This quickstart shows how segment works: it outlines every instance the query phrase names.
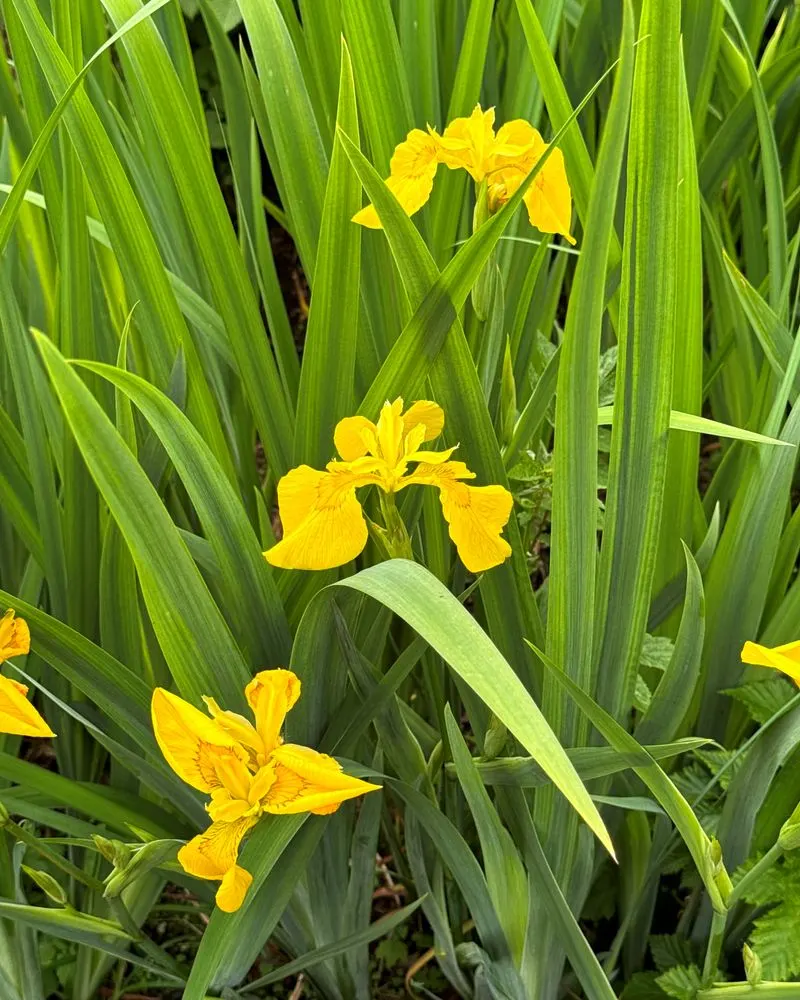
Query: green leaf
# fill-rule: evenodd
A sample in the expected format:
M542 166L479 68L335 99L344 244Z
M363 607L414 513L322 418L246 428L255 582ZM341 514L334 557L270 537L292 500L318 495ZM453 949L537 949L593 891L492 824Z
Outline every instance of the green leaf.
M728 695L744 705L752 720L762 725L790 701L795 692L790 682L779 675L762 680L749 681L733 688L724 689L722 693Z
M157 137L184 210L194 249L206 277L236 359L241 382L272 464L281 475L290 468L290 443L293 426L291 410L259 314L258 303L238 247L227 209L215 175L205 140L197 125L183 89L155 26L150 25L133 36L126 36L124 43L131 69L146 99ZM102 0L114 23L120 24L139 0ZM192 171L186 170L186 163L193 163Z
M526 874L513 840L503 825L480 778L449 705L445 708L445 721L448 739L459 781L477 829L488 890L509 944L513 958L518 965L522 960L528 916L528 895Z
M652 742L672 739L678 733L691 705L701 672L701 661L705 631L705 603L702 580L698 567L687 546L683 544L687 574L686 595L680 624L674 647L662 678L655 691L649 707L637 725L636 736L638 742Z
M238 0L252 48L270 127L283 204L288 210L292 235L296 241L306 275L313 285L314 271L328 168L327 158L296 50L286 24L275 0Z
M340 143L335 142L323 209L316 263L314 288L305 336L294 442L294 464L323 465L330 457L334 429L337 422L356 411L353 389L358 338L358 322L361 255L361 227L350 221L361 205L361 185ZM347 48L342 40L337 129L358 144L358 121L351 64Z
M359 591L375 599L401 617L447 662L531 754L591 828L604 846L613 854L610 839L597 810L539 709L498 650L470 614L440 582L421 566L404 560L395 559L367 569L335 585Z
M640 747L636 753L629 751L618 751L612 747L580 747L567 749L567 754L581 778L585 781L614 774L631 767L646 766L653 760L668 759L704 746L710 741L697 738L686 738L669 744ZM532 757L500 757L490 760L476 760L475 764L484 782L491 785L506 785L524 787L536 787L546 784L550 779Z
M656 562L661 512L664 500L668 433L671 405L677 286L677 195L679 171L681 87L680 0L645 0L641 14L632 99L627 171L624 254L620 306L619 353L608 489L597 593L597 613L601 628L595 639L599 701L620 719L630 704L647 617Z
M113 34L98 48L84 65L61 96L42 130L39 134L18 175L10 195L5 201L0 209L0 252L4 251L10 237L26 192L30 186L43 155L58 126L60 120L67 106L89 70L99 57L129 31L169 2L169 0L151 0L139 9Z
M285 663L290 649L289 629L271 570L261 552L261 547L239 499L207 445L180 409L161 392L137 376L114 367L92 362L80 362L82 366L104 377L126 394L141 411L164 446L194 505L215 555L221 576L221 588L229 621L236 625L236 632L253 665L275 666Z
M646 766L633 766L634 772L647 786L675 825L690 852L715 908L724 909L724 903L713 877L710 852L711 844L689 804L669 777L653 759ZM625 753L638 753L644 751L639 743L603 709L541 652L543 662L553 677L563 686L599 732L615 750Z
M784 447L792 446L792 443L772 437L692 414L671 410L669 416L669 429L687 431L754 443L776 445ZM614 410L612 406L598 408L597 422L601 425L612 425L614 421Z
M280 966L272 972L253 981L247 983L248 990L270 985L312 967L316 964L339 956L355 948L360 947L388 934L414 913L422 903L421 898L408 905L394 910L370 924L362 930L334 943L325 945Z
M195 957L184 995L185 1000L203 1000L217 973L246 929L249 934L261 933L263 923L253 926L249 915L255 899L264 885L268 891L271 873L294 837L308 818L308 814L263 817L249 838L240 855L239 864L252 874L253 881L242 907L229 915L217 909L213 912Z
M676 966L659 976L656 981L665 993L677 1000L697 1000L698 990L701 986L701 978L699 968L693 964L688 966Z
M31 906L0 899L0 916L16 921L50 935L94 949L132 963L173 983L182 984L183 980L162 966L138 955L125 945L133 940L114 922L70 910Z
M101 408L75 372L46 338L38 337L38 343L71 430L92 475L130 549L138 570L141 587L156 634L181 692L196 702L209 693L230 707L243 703L243 688L251 674L186 547L152 485Z

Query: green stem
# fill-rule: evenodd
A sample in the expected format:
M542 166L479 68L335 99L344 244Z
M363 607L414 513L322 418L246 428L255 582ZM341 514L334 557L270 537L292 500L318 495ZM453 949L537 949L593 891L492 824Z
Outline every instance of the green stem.
M741 899L749 887L758 882L762 875L768 870L783 856L784 849L777 841L773 846L756 864L751 870L746 873L734 887L729 897L728 903L729 909Z
M88 875L81 869L73 864L61 855L40 843L37 838L23 827L9 819L4 822L1 828L7 831L18 840L39 854L65 873L91 889L102 893L104 887L102 882Z
M725 933L728 912L741 900L749 887L757 883L761 876L773 866L784 853L784 848L777 841L758 863L738 881L729 894L727 902L727 910L724 914L714 913L705 958L703 972L703 987L708 988L714 983Z
M141 949L159 965L184 981L188 978L188 971L177 962L166 952L149 938L136 923L120 897L115 897L107 900L111 913L122 928Z
M704 963L702 979L704 987L712 985L716 977L722 945L724 938L727 919L727 913L720 913L714 912Z
M379 494L381 511L383 516L385 529L385 537L384 541L391 558L403 558L413 561L413 553L411 541L407 529L397 508L394 493L384 493L382 490Z

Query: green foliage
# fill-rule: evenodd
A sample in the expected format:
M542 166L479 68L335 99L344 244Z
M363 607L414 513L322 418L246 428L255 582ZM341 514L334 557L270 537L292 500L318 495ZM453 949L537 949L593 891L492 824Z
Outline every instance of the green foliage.
M783 861L762 875L756 883L744 893L745 901L758 907L759 911L753 922L753 928L748 939L752 948L762 962L763 978L782 982L800 976L800 881L800 859L795 852L787 855Z
M789 702L793 694L793 689L790 683L778 675L765 680L748 682L735 688L727 689L723 692L744 705L752 720L759 724L765 723Z
M58 739L0 736L0 997L18 1000L153 996L354 1000L407 995L601 1000L791 995L800 966L800 863L779 834L800 800L800 696L789 678L740 665L745 640L778 647L800 638L798 447L800 443L800 159L797 142L800 12L795 4L705 0L1 0L0 28L0 614L9 606L30 624L32 652L3 665L3 676L25 683ZM214 906L215 881L191 877L178 861L180 846L207 826L206 798L170 770L153 735L149 701L156 686L245 713L244 687L255 672L283 665L298 674L304 694L287 718L285 739L318 749L384 789L327 815L264 815L244 842L239 859L254 883L234 914ZM508 559L480 574L469 573L454 543L461 506L430 487L405 489L391 514L404 558L381 549L377 487L358 487L371 539L351 563L316 572L274 568L262 557L292 525L284 475L297 465L325 469L342 417L377 418L382 403L432 399L446 414L441 441L475 476L468 486L509 488ZM440 162L430 203L409 218L384 180L409 129L443 129L477 104L495 109L495 126L524 118L550 144L512 195ZM530 225L527 206L543 198L562 155L571 191L569 229L577 244ZM376 205L381 230L350 221L366 201Z
M657 978L656 982L666 994L679 1000L696 1000L698 990L702 983L699 969L695 964L686 966L674 966Z

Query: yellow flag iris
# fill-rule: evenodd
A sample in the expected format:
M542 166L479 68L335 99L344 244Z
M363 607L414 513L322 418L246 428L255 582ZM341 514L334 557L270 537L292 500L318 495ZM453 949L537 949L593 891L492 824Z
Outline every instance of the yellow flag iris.
M278 498L284 539L264 554L272 565L287 568L319 570L343 565L356 557L366 545L369 530L356 491L359 487L374 485L387 494L394 494L413 484L437 486L444 516L452 539L466 568L477 573L499 564L511 554L510 546L500 535L512 512L512 495L500 485L473 487L463 481L475 477L463 462L449 460L454 448L438 453L421 447L441 434L445 414L436 403L418 400L404 413L402 398L384 405L376 425L363 416L346 417L335 427L334 442L342 461L330 461L323 472L304 465L290 471L278 484Z
M438 166L443 163L450 169L465 169L477 184L486 183L490 210L495 211L513 195L548 147L537 130L523 119L512 120L494 131L495 113L493 108L484 111L477 105L470 116L454 119L440 135L429 127L428 133L416 128L395 149L386 183L408 215L412 215L424 206L430 196ZM573 245L576 241L570 234L571 194L562 152L557 147L551 153L524 196L530 222L542 232L562 234ZM374 206L369 205L353 216L353 221L370 228L382 228Z
M770 648L747 640L744 645L741 654L742 661L747 664L766 667L778 670L785 674L800 686L800 641L796 641L775 647Z
M27 698L28 687L4 676L0 675L0 733L23 736L42 737L51 737L55 735L35 708ZM27 654L30 649L30 634L28 626L24 619L16 618L13 610L9 609L0 620L0 664L13 657Z
M166 761L184 782L211 796L206 808L212 821L208 829L188 842L178 853L178 860L189 875L221 882L216 895L217 906L228 913L240 908L253 877L237 863L240 842L263 814L332 813L344 801L381 787L347 775L333 758L303 746L284 744L280 734L286 716L300 696L300 681L292 671L280 669L259 672L244 689L254 720L220 708L212 698L205 698L208 715L166 689L156 688L152 698L152 718L155 735Z

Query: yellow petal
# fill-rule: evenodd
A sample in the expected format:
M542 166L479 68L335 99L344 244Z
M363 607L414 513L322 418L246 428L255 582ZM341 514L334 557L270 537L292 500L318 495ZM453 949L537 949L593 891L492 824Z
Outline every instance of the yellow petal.
M395 196L404 210L409 216L414 214L421 209L430 197L438 164L438 145L434 136L419 129L413 129L404 141L396 147L390 163L390 174L385 183ZM379 217L373 206L369 205L353 216L353 221L370 228L378 229L382 227Z
M40 714L27 698L27 686L0 675L0 733L36 737L51 737L55 735Z
M207 830L193 838L178 851L177 860L188 874L204 879L222 879L228 871L236 865L240 843L245 835L257 821L254 817L245 817L232 823L222 822L214 822Z
M531 166L544 150L545 144L538 130L523 119L515 119L504 124L497 132L493 152L495 159L494 167L499 167L505 165L510 161L519 160L526 157L531 158ZM531 170L529 166L525 173Z
M744 645L741 654L741 658L744 663L776 669L782 672L800 685L800 640L795 642L772 648L748 641Z
M218 724L186 701L162 688L156 688L152 695L151 712L154 732L160 748L167 762L182 780L201 791L210 792L221 785L216 766L219 761L233 757L246 760L247 755L235 739Z
M351 561L363 550L368 538L367 526L355 492L356 487L375 478L362 479L345 468L323 472L301 465L283 477L278 486L278 499L284 534L283 540L265 553L268 563L284 568L318 570L336 567Z
M275 765L276 779L263 803L265 813L290 814L310 811L317 814L324 814L334 811L344 801L381 788L380 787L345 774L338 763L332 758L306 747L288 744L278 748L273 752L272 761Z
M571 192L566 173L563 154L557 147L552 152L540 172L529 187L523 198L526 205L530 222L542 232L562 234L572 245L576 242L569 232L571 217Z
M263 743L256 729L248 719L237 713L221 709L215 699L209 696L203 696L203 700L212 719L230 736L237 742L250 749L256 754L264 752Z
M477 104L469 117L454 119L446 128L438 140L439 152L439 160L444 163L451 169L465 169L479 183L492 168L492 156L495 142L494 127L495 113L493 107L484 112Z
M370 439L374 440L376 429L374 424L365 417L356 415L342 419L337 425L334 432L334 443L337 450L342 459L347 462L352 462L368 454Z
M15 613L13 609L8 609L0 620L0 663L15 656L26 655L30 649L30 634L28 626L25 620L20 618L15 618Z
M301 683L298 677L291 671L283 669L260 671L247 685L245 692L249 704L253 710L256 721L256 727L263 743L265 754L269 754L280 742L280 734L286 715L296 703L301 693Z
M420 424L424 424L425 430L423 441L429 441L434 439L442 432L445 421L444 411L438 404L425 400L418 400L403 415L403 421L405 433L409 433L413 428Z
M219 822L232 823L242 818L250 811L251 805L246 799L232 797L229 791L225 788L219 788L211 792L211 799L206 808L213 822Z
M422 450L411 453L407 457L408 462L416 462L433 465L441 464L449 460L451 456L458 446L454 446L442 452L437 452Z
M376 435L380 455L390 467L395 467L401 460L403 456L403 442L405 431L405 426L402 414L403 404L402 398L397 398L393 403L386 402L383 406L376 427Z
M224 876L215 897L217 906L224 912L234 912L240 908L253 880L251 874L240 866L235 865Z
M261 801L266 797L275 780L275 765L271 762L263 766L261 766L253 777L249 795L249 801L252 806L260 805Z
M444 516L449 526L450 537L456 546L461 560L470 572L479 573L501 563L511 554L511 549L501 533L509 518L514 501L509 491L498 485L479 487L470 486L460 480L475 477L462 462L451 461L440 465L420 465L409 480L438 486Z

